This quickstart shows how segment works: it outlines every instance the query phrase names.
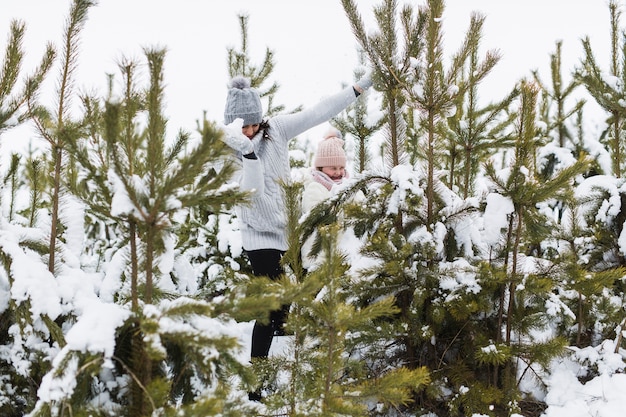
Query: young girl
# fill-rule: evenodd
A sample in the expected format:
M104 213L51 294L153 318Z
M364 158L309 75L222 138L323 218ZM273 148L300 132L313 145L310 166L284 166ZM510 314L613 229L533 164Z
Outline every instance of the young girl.
M236 151L241 168L238 178L241 189L253 191L251 203L238 206L236 210L240 226L243 247L255 275L276 279L283 273L281 258L287 249L286 210L282 193L281 182L289 182L290 170L288 145L290 140L305 131L331 119L353 102L366 89L373 84L368 74L355 84L323 100L313 107L295 113L278 115L263 121L261 102L257 90L251 87L249 78L236 77L231 80L225 107L223 141ZM267 357L269 352L274 333L280 333L284 324L286 308L270 312L270 323L266 325L256 322L253 328L251 354L252 359ZM260 393L250 393L250 399L260 400Z
M347 158L343 146L344 142L341 134L336 128L331 128L324 136L323 140L319 144L313 162L313 166L310 170L310 178L304 180L304 188L302 196L302 209L304 213L308 213L315 206L332 195L332 191L335 186L342 183L344 179L348 176L346 169ZM309 255L313 242L313 237L309 237L304 243L301 251L303 266L306 270L311 267L313 260Z

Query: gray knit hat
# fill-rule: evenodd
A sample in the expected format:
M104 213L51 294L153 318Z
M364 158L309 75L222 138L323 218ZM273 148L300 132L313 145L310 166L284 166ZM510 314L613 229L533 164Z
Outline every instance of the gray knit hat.
M235 76L230 83L225 107L224 118L225 124L229 124L237 118L243 118L243 126L256 124L260 124L262 120L262 107L259 94L256 89L251 88L251 84L249 79L242 76Z

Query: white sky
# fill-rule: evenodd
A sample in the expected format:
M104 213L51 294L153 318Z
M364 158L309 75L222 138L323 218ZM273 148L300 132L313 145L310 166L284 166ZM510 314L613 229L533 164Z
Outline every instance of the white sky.
M143 58L142 47L160 45L169 48L165 66L167 115L170 119L169 128L175 131L181 128L192 131L206 109L209 119L221 121L227 84L226 49L229 45L238 48L241 42L237 14L242 11L249 14L249 46L256 63L260 63L267 46L275 52L276 67L272 79L282 84L276 101L291 108L301 104L309 105L338 90L341 83L352 82L352 73L357 64L356 42L339 0L294 1L290 0L178 0L100 0L99 5L91 9L82 37L76 84L80 89L105 91L107 73L118 73L116 64L121 56ZM503 55L501 62L485 81L481 99L488 101L499 99L533 69L539 68L545 81L549 80L549 54L554 52L557 39L563 39L563 68L569 72L582 56L581 37L590 35L601 63L607 61L609 42L609 14L606 0L447 0L444 16L446 56L450 56L457 50L468 26L471 12L476 11L486 15L482 50L499 49ZM46 42L60 43L71 0L3 0L0 22L0 52L4 52L10 21L17 17L27 23L25 72L31 72L42 55ZM372 21L371 11L374 5L382 4L382 0L356 0L365 21ZM53 72L46 91L53 91L58 72ZM6 137L23 136L20 129L9 132ZM415 1L413 5L423 5L425 1Z

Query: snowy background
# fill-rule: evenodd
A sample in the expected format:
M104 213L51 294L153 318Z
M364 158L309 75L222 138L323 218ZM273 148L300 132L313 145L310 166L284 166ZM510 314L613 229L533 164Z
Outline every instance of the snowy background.
M221 120L227 80L226 48L240 46L240 30L236 14L247 13L250 17L249 28L251 56L260 62L267 46L275 52L276 66L272 79L281 83L276 102L291 108L301 104L306 106L337 90L342 83L350 83L357 63L356 43L339 0L293 1L230 0L226 1L182 0L176 2L148 0L103 0L91 10L84 31L77 76L78 87L87 90L104 90L107 73L117 73L116 63L121 56L141 57L143 46L163 45L168 48L165 71L167 104L166 113L170 118L169 128L193 131L204 110L209 120ZM549 54L554 52L556 40L563 40L563 69L573 68L582 56L581 37L589 35L599 62L607 62L609 19L606 0L448 0L444 20L448 56L455 51L468 25L471 11L477 11L486 15L483 49L500 49L504 58L482 85L483 99L488 100L511 88L521 77L529 76L531 70L538 69L548 79ZM579 359L599 364L602 375L583 386L576 378L580 365L565 358L554 370L549 382L546 417L622 417L626 408L626 375L614 372L624 367L621 357L612 353L615 348L608 342L604 345L572 352ZM25 48L27 52L24 69L28 71L36 65L48 40L59 44L70 0L4 0L0 17L0 36L4 41L11 20L17 18L26 22ZM67 335L67 341L75 347L96 344L107 350L110 339L105 333L99 341L91 338L95 334L86 330L100 327L98 320L105 318L111 322L124 318L102 311L107 305L98 300L91 300L90 315ZM34 130L28 124L4 134L2 147L25 147ZM251 323L243 323L233 330L241 335L244 346L248 346ZM55 308L55 300L48 297L53 292L42 286L43 310ZM358 4L367 22L372 7L380 1L360 0ZM80 289L71 277L65 277L68 288ZM325 127L319 127L308 134L316 138ZM55 79L50 77L47 89L52 92ZM34 277L43 271L29 271ZM20 265L31 265L25 258Z

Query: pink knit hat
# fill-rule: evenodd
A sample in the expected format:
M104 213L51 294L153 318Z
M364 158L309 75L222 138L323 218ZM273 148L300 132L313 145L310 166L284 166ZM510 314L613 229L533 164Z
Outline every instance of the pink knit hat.
M319 143L314 161L315 168L318 168L332 166L341 166L345 167L347 160L346 155L343 149L343 142L341 133L336 128L332 128L324 135L324 139Z

